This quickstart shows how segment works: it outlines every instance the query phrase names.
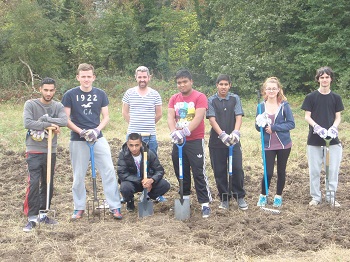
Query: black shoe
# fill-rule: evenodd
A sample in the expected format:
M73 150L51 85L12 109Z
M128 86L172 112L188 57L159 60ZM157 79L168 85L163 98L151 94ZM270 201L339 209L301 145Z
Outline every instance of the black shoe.
M132 201L128 201L127 204L127 211L132 212L135 210L134 200L130 200Z

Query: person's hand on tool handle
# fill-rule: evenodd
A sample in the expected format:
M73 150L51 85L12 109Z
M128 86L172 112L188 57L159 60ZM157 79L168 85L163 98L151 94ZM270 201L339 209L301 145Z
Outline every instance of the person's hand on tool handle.
M231 140L230 141L230 145L234 145L238 143L240 140L240 132L237 130L233 130L230 135Z
M100 133L100 130L96 128L92 129L85 130L87 129L82 129L79 134L82 139L83 137L86 141L91 142L95 142L97 139Z
M59 134L60 132L60 127L57 125L52 123L50 124L52 125L45 129L49 129L53 130L54 135L55 134Z
M170 135L172 139L172 142L176 144L181 144L183 142L183 138L191 135L191 132L188 127L184 127L183 129L179 130L174 130Z
M143 189L144 188L146 188L149 193L152 189L152 185L154 181L152 178L146 178L142 180Z
M335 126L331 126L327 131L327 136L328 136L334 139L334 138L338 137L338 128Z
M317 124L316 123L313 127L313 132L320 136L320 137L324 139L325 138L327 137L327 130L319 125Z
M230 143L231 139L230 135L226 134L225 130L224 132L223 130L220 135L218 137L226 146L230 146Z

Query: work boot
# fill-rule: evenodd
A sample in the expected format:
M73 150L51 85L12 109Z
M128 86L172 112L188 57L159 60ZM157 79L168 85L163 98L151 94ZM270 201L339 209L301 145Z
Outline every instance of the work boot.
M133 212L135 209L134 200L130 200L132 201L128 201L127 204L127 208L126 208L128 212Z

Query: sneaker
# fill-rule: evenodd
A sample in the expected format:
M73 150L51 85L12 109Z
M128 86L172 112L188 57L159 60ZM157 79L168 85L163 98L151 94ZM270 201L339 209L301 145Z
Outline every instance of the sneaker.
M71 218L74 219L81 219L83 215L84 211L85 210L74 210L73 214Z
M28 221L28 222L24 228L23 226L23 230L24 232L28 232L32 231L32 229L36 227L36 222L32 221Z
M312 200L309 202L309 206L315 206L319 205L320 202L316 200Z
M122 215L120 211L120 208L115 208L117 209L110 210L111 215L112 214L114 219L122 220L120 219L122 219Z
M59 223L55 220L53 219L52 219L47 216L44 217L39 220L40 221L39 223L49 224L50 225L55 225Z
M228 209L229 207L229 205L228 201L222 201L219 206L220 209Z
M248 209L248 205L244 199L245 198L238 198L237 202L240 209L242 210L246 210Z
M275 207L281 207L282 203L282 196L278 195L275 195L273 205Z
M167 202L167 199L165 197L161 195L162 196L159 196L154 200L158 203Z
M209 217L211 209L209 209L211 208L207 206L203 206L202 209L202 217L205 218Z
M127 211L132 212L135 210L134 200L129 201L127 203L127 208L126 206Z
M257 206L264 207L267 203L266 195L264 195L260 194L259 199L257 203Z

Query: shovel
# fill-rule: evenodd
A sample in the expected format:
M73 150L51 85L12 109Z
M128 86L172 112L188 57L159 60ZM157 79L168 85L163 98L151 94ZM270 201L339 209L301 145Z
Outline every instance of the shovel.
M230 197L231 199L233 195L237 195L236 196L238 200L238 194L234 192L233 193L232 184L232 167L233 151L234 145L230 145L228 148L229 150L228 167L228 174L229 178L228 185L228 192L222 194L222 201L227 201L228 205L228 210L229 208L229 203Z
M329 164L330 160L329 151L330 141L333 139L329 137L328 137L324 139L326 144L326 181L326 197L329 197L329 202L332 207L336 206L335 205L335 191L333 190L329 190Z
M55 130L55 127L49 127L47 128L48 132L48 136L47 140L48 140L47 160L47 176L46 180L47 186L46 208L45 210L39 210L39 214L44 213L52 213L52 215L54 219L56 215L56 211L54 210L50 210L50 199L51 175L51 168L52 146L52 141L53 137L52 130ZM40 218L39 221L39 227L40 225Z
M138 214L139 218L140 218L153 215L154 212L153 207L153 202L148 200L148 192L147 188L144 188L143 193L143 197L142 201L138 203ZM143 179L147 179L147 154L146 150L144 150L143 155L143 164L144 168L143 175Z
M182 145L175 144L178 148L179 166L179 177L180 195L180 199L175 199L175 218L178 220L185 220L190 218L190 200L188 199L184 199L183 196L183 171L182 152L183 146L184 146L186 142L184 137L184 139Z
M89 145L90 153L90 159L92 172L93 192L93 199L88 201L87 211L88 215L88 219L89 221L91 215L93 217L98 216L99 220L101 217L101 209L99 209L100 205L100 201L97 197L97 191L96 174L94 156L94 146L96 142L91 143L87 142L88 147ZM103 214L105 218L105 209L103 209Z

